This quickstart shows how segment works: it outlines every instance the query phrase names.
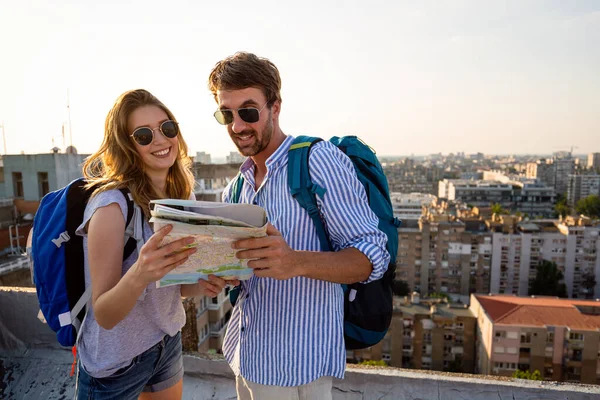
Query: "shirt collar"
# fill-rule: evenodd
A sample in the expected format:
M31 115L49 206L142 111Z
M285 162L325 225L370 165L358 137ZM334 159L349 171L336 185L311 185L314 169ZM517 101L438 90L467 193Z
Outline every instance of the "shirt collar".
M290 147L295 138L292 136L287 136L286 138L275 151L266 161L267 170L277 169L283 162L287 160L287 155ZM254 169L255 165L251 157L248 157L242 164L239 168L243 175L246 172Z

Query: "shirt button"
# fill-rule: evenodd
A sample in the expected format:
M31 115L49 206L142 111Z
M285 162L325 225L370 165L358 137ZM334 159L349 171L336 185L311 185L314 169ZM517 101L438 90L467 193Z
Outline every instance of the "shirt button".
M241 332L244 332L245 328L246 327L241 327Z
M248 299L250 296L250 294L247 294L246 298Z

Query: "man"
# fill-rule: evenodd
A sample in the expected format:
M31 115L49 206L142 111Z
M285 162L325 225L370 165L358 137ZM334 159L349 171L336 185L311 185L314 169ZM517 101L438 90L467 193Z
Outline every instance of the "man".
M287 178L288 151L294 138L284 134L279 125L281 81L277 67L268 60L249 53L241 52L218 62L209 75L209 87L218 105L215 118L224 125L241 154L248 157L240 168L244 181L239 202L259 205L266 209L269 222L266 237L239 241L233 244L239 259L252 259L248 264L254 271L254 276L243 284L226 333L223 351L236 376L236 387L240 399L331 398L332 377L343 378L346 358L343 334L343 284L372 281L383 276L389 261L385 235L377 227L379 221L369 207L364 188L357 178L350 159L327 140L314 144L310 154L310 170L312 181L326 190L325 195L318 198L318 205L335 252L321 252L316 230L309 216L289 193ZM224 192L223 201L228 202L231 198L231 184Z

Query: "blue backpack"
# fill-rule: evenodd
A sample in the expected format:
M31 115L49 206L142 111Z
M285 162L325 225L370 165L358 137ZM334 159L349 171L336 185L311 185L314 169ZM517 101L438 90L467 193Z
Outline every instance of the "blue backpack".
M398 228L401 223L393 214L387 179L373 150L356 136L332 137L330 141L349 157L353 164L358 178L365 188L370 207L379 219L379 229L387 235L387 249L390 255L390 262L387 270L381 279L365 284L342 285L344 289L344 335L346 350L361 349L375 345L384 338L389 328L393 312L393 294L392 289L396 268L395 263L398 246ZM316 229L323 251L331 251L332 247L317 205L316 195L322 197L326 191L312 182L310 177L309 166L309 155L311 147L323 139L299 135L293 142L288 152L288 184L291 194L310 216ZM232 185L231 194L232 202L238 203L243 183L243 176L239 173ZM234 304L240 289L230 290L230 298Z
M80 178L72 182L65 187L44 196L34 218L31 247L34 280L41 311L50 328L56 332L58 342L63 346L74 346L86 312L85 307L91 297L91 285L85 290L83 238L74 233L83 220L85 207L94 189L85 189L86 180ZM133 237L134 203L127 189L120 189L127 201L128 208L125 237L128 237L124 250L123 260L129 257L137 247L137 240Z

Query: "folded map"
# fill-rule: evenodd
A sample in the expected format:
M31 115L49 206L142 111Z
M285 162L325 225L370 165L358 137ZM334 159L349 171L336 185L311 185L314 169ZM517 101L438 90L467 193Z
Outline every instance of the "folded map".
M266 212L262 207L248 204L237 204L171 199L150 201L151 221L155 232L169 224L173 226L172 231L163 240L164 245L180 238L190 236L194 237L194 243L186 247L197 247L197 252L190 256L187 261L170 272L157 282L157 287L161 287L178 284L190 284L195 283L200 279L206 279L210 273L225 279L249 279L253 273L252 269L247 267L247 260L240 260L235 257L236 250L231 248L231 243L240 239L266 236Z

